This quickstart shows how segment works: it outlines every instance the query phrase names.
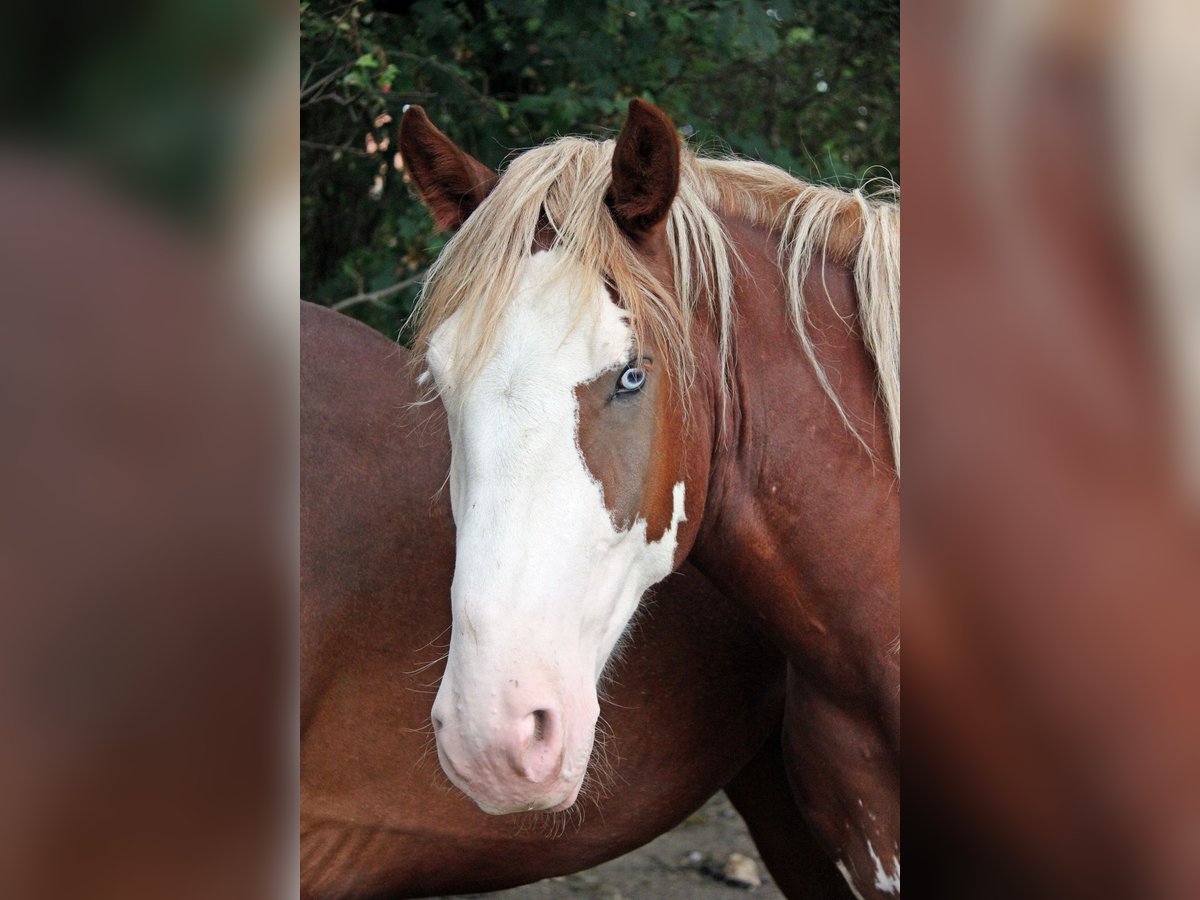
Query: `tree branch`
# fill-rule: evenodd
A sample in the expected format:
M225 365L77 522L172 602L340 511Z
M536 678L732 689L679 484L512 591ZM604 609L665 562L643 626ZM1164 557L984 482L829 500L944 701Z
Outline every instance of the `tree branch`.
M373 155L360 148L348 145L336 145L303 139L301 139L300 144L302 148L328 151L333 152L341 152L363 157L369 157Z
M334 303L330 307L336 311L342 311L348 308L365 303L377 304L388 297L418 282L424 277L426 269L392 285L373 292L362 292Z

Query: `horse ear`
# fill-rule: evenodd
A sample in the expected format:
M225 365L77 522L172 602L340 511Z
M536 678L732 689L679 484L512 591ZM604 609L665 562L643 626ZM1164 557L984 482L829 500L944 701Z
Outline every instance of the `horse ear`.
M498 181L497 174L458 147L430 121L422 107L412 104L403 113L399 131L399 146L405 169L415 184L422 200L430 211L439 230L452 230L460 227L467 218L484 200Z
M680 139L670 119L656 106L640 99L634 99L630 102L626 121L617 139L613 155L613 182L609 197L609 204L617 224L628 234L636 238L648 234L664 223L678 188L680 168Z

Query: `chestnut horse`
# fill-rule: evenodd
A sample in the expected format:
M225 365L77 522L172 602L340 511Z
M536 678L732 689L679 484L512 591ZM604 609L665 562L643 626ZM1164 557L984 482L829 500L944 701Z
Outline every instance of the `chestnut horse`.
M621 660L614 664L602 707L609 730L604 768L570 813L491 817L445 783L430 752L429 708L451 622L450 592L455 535L444 484L451 454L441 404L415 405L420 398L404 350L356 321L306 304L301 315L301 530L302 534L301 861L303 897L402 897L496 889L583 869L630 850L675 825L723 786L746 820L777 884L790 897L845 898L848 889L815 842L788 793L778 744L784 686L783 656L762 638L751 615L719 594L690 565L664 583L641 613Z
M406 169L441 227L459 228L431 270L421 300L416 352L447 412L452 445L448 488L457 532L447 663L431 711L438 758L450 781L490 814L568 809L576 802L589 766L599 711L597 685L644 592L688 559L758 621L787 661L782 754L793 796L857 895L899 895L899 371L898 208L851 193L804 184L763 163L701 159L686 150L665 114L636 100L615 143L565 138L517 156L501 178L458 148L415 106L405 112L399 141ZM678 702L668 683L650 688Z

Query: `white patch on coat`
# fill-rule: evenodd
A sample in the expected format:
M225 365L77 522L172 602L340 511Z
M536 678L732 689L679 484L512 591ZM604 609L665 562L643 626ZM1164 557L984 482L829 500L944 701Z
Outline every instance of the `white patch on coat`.
M883 863L874 850L869 840L867 840L867 849L875 865L875 887L879 890L891 894L897 895L901 894L900 863L899 857L893 856L894 874L889 874L885 869Z

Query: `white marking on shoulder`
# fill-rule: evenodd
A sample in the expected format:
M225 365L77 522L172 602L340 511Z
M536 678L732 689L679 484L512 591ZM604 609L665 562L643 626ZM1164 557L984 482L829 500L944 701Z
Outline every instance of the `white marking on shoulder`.
M884 867L883 863L874 850L869 840L867 840L867 849L875 865L875 887L879 890L890 894L899 895L901 891L900 868L900 861L897 856L893 856L894 874L889 874Z

